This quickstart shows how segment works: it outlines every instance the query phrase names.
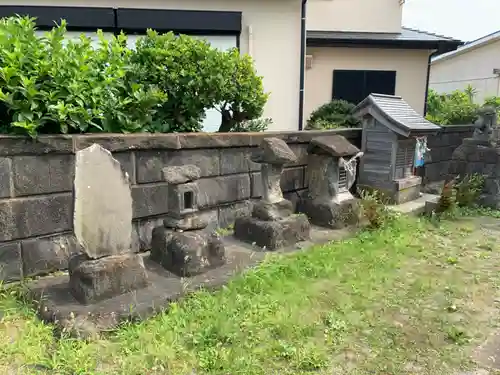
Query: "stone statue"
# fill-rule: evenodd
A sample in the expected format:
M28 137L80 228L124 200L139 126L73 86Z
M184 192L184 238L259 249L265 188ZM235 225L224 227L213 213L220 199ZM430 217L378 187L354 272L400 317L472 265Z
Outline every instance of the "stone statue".
M478 114L479 118L475 123L475 130L473 134L473 139L486 142L491 145L496 144L497 140L497 135L495 130L497 129L497 116L495 108L491 106L486 106L479 109Z

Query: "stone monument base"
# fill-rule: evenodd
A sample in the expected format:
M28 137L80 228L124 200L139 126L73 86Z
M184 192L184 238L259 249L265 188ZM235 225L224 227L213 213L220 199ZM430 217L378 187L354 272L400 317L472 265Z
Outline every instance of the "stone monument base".
M278 220L281 218L288 217L294 213L294 207L292 202L288 200L284 199L279 202L275 203L270 203L263 201L259 201L254 204L252 212L252 216L259 219L267 221L273 221Z
M152 240L151 259L160 264L167 270L178 276L185 277L190 277L204 273L208 270L222 266L226 262L224 245L221 239L215 234L210 234L201 230L188 231L184 232L175 232L170 229L161 226L154 229L152 235Z
M308 216L309 219L312 224L327 228L336 229L341 229L352 225L356 225L359 221L359 201L350 194L350 198L340 200L333 202L316 201L308 198L302 200L299 204L298 210Z
M380 193L380 197L385 204L393 204L398 205L418 199L420 196L421 190L422 178L418 176L411 176L393 181L385 186L366 186L362 184L357 185L359 190L376 191Z
M144 264L142 257L136 254L126 253L127 254L114 255L95 260L90 260L84 255L79 255L71 259L69 266L69 273L70 277L69 286L72 294L79 303L86 304L94 303L139 289L146 287L148 284L148 280Z
M251 217L241 217L236 219L234 227L234 236L239 240L256 245L267 250L275 250L284 247L293 245L298 242L310 239L310 224L308 219L305 215L299 214L297 215L292 215L288 217L273 221L266 221Z

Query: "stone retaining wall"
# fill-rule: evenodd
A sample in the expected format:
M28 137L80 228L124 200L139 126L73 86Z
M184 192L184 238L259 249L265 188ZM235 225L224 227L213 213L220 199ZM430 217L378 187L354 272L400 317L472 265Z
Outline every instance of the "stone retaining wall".
M455 125L451 126L444 126L439 134L428 138L428 146L430 149L430 159L418 173L423 177L423 184L429 184L436 182L442 181L445 179L452 156L453 151L459 146L461 145L463 139L472 136L474 129L473 125Z
M96 143L110 150L130 176L134 206L133 235L134 250L138 252L150 250L152 228L161 223L167 211L167 184L163 181L162 170L165 166L196 164L201 170L199 206L202 214L210 220L212 228L225 228L232 224L236 216L249 212L249 201L260 197L260 165L250 162L249 157L264 137L279 137L287 142L298 157L298 162L287 166L282 179L282 187L288 199L296 201L300 193L307 189L306 147L311 139L319 135L342 134L354 144L360 147L361 129L350 129L315 132L207 134L110 135L43 136L35 141L20 137L0 136L0 280L10 281L67 268L69 254L78 248L72 235L73 225L73 197L72 192L75 152ZM446 174L453 150L461 144L462 139L472 134L472 126L451 126L443 128L440 134L428 140L432 159L421 171L425 184L442 180ZM107 188L104 180L102 188Z
M73 199L72 192L75 152L96 143L111 151L131 178L134 218L134 250L138 252L150 249L152 227L159 225L167 212L167 184L163 181L162 170L165 166L195 164L201 169L202 177L198 182L201 193L198 203L203 215L210 219L212 228L224 228L233 223L236 215L248 212L249 206L248 201L259 197L261 193L259 164L252 163L248 157L256 148L264 137L278 137L286 141L299 158L298 162L287 166L282 179L282 187L289 199L296 200L299 193L307 188L306 177L306 148L311 138L321 135L340 133L359 147L361 134L359 129L320 132L207 134L108 135L42 136L36 141L20 137L0 137L0 280L10 281L67 268L69 254L77 249L73 234ZM106 189L106 182L102 181L102 188Z

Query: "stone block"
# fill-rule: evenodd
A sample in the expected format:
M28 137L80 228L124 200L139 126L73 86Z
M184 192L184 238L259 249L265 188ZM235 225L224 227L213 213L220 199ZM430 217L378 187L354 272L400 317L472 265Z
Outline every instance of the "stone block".
M143 183L160 182L164 181L163 169L166 165L166 161L168 158L168 151L138 151L135 153L136 167L136 180L139 184Z
M128 174L129 178L131 184L136 184L136 177L135 168L133 160L133 153L131 152L114 152L113 156L120 164L122 171Z
M169 191L168 184L162 183L163 184L140 185L132 187L133 207L133 218L142 218L150 216L166 214L168 211L168 201Z
M60 153L69 154L73 152L73 141L72 136L59 135L55 136L51 135L52 136L40 136L36 139L32 139L28 137L10 136L0 136L0 156L25 155L44 155L50 153Z
M72 256L83 251L72 234L25 240L21 242L22 250L23 271L25 277L47 274L55 271L67 269L69 260Z
M347 199L337 203L330 203L305 199L299 203L299 211L306 214L312 224L333 229L341 229L349 226L358 224L360 219L360 209L358 200L353 197L351 199Z
M146 287L148 284L148 279L142 256L135 254L119 254L95 260L88 260L80 256L72 258L69 265L70 282L69 283L70 289L75 299L82 304L91 304L139 289Z
M7 283L21 280L23 276L22 272L21 249L21 245L17 242L10 243L0 243L0 281Z
M219 207L219 228L227 228L234 225L236 218L240 217L249 216L251 213L254 204L250 201L245 201L245 202L228 205Z
M15 196L22 196L71 191L73 187L74 169L74 155L67 154L67 155L16 156L12 158L13 183Z
M178 276L185 277L190 277L201 274L210 269L222 266L226 261L224 245L221 239L216 234L209 234L202 231L194 231L169 233L168 230L155 229L154 234L153 246L151 254L152 259L161 264L164 268Z
M285 247L294 245L298 242L310 239L310 223L305 215L293 215L279 221L265 221L250 217L242 217L236 219L234 229L234 236L238 239L245 242L256 245L270 251Z
M10 197L11 193L11 160L7 158L0 158L0 198Z
M396 204L401 204L418 199L420 197L421 185L414 185L416 186L411 186L401 190L395 191L392 198L393 198L393 203Z
M235 175L221 176L216 178L204 179L197 181L199 191L198 204L199 209L219 206L220 204L229 203L245 200L249 198L251 193L250 178L249 174L242 174L240 175Z
M257 148L230 148L226 149L221 149L220 172L221 175L235 174L242 173L247 173L255 171L259 171L261 167L260 164L256 163L251 160L252 155L257 151Z
M7 241L15 239L46 235L72 230L73 202L71 193L59 194L1 201L0 204L0 241Z

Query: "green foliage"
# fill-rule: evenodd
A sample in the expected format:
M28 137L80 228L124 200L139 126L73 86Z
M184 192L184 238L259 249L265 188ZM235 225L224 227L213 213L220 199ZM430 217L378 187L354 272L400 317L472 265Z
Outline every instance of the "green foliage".
M35 35L35 24L33 19L25 18L4 18L0 22L0 106L1 132L34 136L38 133L120 132L131 132L140 130L145 122L154 115L158 104L163 98L163 94L152 88L147 88L131 79L129 63L130 50L122 47L124 37L120 36L106 42L100 33L100 48L93 49L88 38L82 36L78 42L70 41L64 43L65 21L42 37Z
M368 221L369 228L378 229L383 227L395 218L395 213L389 209L385 203L387 200L382 193L375 190L360 189L358 193L361 199L360 202L360 215Z
M126 48L126 35L119 35L107 41L99 32L100 46L93 47L89 38L83 36L77 41L65 41L66 25L64 21L42 37L37 36L34 19L12 17L0 19L0 133L36 135L42 133L140 132L183 132L200 131L206 109L218 108L224 116L221 127L231 131L243 121L260 118L268 96L263 91L262 78L257 76L251 59L235 50L224 52L214 49L205 41L185 36L178 37L171 33L163 35L150 31L138 41L136 51Z
M477 111L480 107L473 102L474 92L473 90L455 91L450 94L439 94L435 91L431 89L429 92L427 102L427 114L426 118L430 121L441 125L472 124L477 118Z
M272 119L268 118L258 118L251 120L247 120L237 123L231 128L230 132L262 132L267 130L269 126L273 123Z
M471 174L473 175L468 175L458 181L454 186L455 192L456 202L459 207L472 207L477 204L484 187L485 181L485 177L481 175L477 174Z
M332 101L321 106L314 111L312 113L307 123L307 130L313 130L330 129L342 127L360 127L360 121L352 115L355 105L344 100L332 100Z

